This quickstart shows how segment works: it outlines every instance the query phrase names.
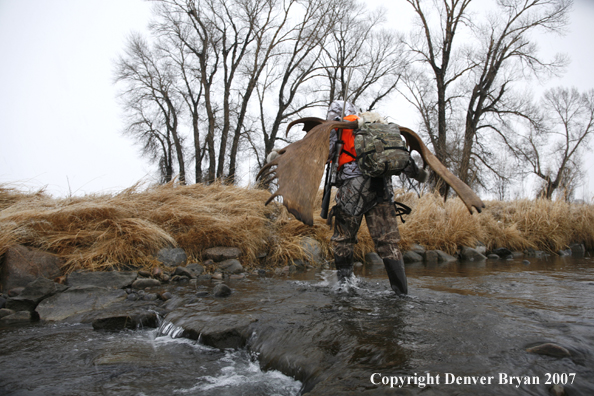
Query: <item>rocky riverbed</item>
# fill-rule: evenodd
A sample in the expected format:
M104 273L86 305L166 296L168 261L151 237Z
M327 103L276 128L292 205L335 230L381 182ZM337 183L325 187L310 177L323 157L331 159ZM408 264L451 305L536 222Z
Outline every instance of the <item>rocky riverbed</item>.
M209 394L206 390L240 395L247 385L236 374L229 383L228 367L256 364L260 373L270 373L251 394L348 395L352 394L493 395L594 394L594 331L594 302L588 297L594 289L594 266L588 258L556 257L509 257L505 260L450 261L408 264L410 296L398 299L390 290L382 267L371 262L357 267L357 277L346 288L336 284L333 270L308 270L289 274L260 271L232 279L229 275L220 280L181 275L177 281L156 284L134 272L72 274L64 285L40 280L21 292L20 298L10 297L11 304L37 304L18 311L40 319L6 317L0 322L0 393L9 395L82 394L86 395L123 394L138 395ZM176 357L160 355L154 341L175 337L208 349L190 352L183 346L169 347ZM131 334L146 334L150 347L129 348ZM40 375L52 366L61 376ZM65 334L77 333L77 342L67 341ZM265 388L263 384L278 381L275 389ZM219 372L202 373L208 367L218 367ZM280 381L274 372L288 376Z

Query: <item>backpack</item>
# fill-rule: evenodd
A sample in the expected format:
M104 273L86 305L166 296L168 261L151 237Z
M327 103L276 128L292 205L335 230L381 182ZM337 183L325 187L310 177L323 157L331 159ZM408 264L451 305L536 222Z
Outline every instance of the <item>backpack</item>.
M362 127L354 132L354 143L356 154L356 162L363 174L370 177L377 177L397 175L405 168L409 161L410 155L402 138L400 132L398 125L393 123L387 124L366 122Z

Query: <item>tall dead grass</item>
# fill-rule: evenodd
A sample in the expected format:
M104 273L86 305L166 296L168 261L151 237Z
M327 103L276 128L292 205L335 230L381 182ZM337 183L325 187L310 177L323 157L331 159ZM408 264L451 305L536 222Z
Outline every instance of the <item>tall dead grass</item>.
M11 245L21 244L43 249L63 258L66 273L81 268L92 270L121 269L131 266L149 268L156 265L155 255L162 247L182 247L193 260L200 260L205 249L216 246L235 246L243 250L242 261L247 267L284 265L291 260L307 258L301 244L305 237L313 238L320 242L325 256L331 257L330 238L333 232L319 217L312 228L295 220L280 204L263 205L269 195L268 191L217 184L182 186L173 183L163 186L144 188L136 185L116 195L94 195L56 199L42 192L26 193L0 184L0 257ZM594 248L594 206L542 200L525 200L506 202L490 201L482 214L470 215L460 199L451 199L445 202L438 195L426 194L419 197L415 194L398 191L396 199L413 208L411 215L405 217L405 224L401 224L401 249L407 249L414 243L453 253L462 246L473 246L480 241L489 248L506 247L515 250L530 248L554 251L565 248L572 242L582 242L590 249ZM363 223L355 253L359 259L375 248ZM321 191L317 198L321 204ZM261 260L261 253L268 254Z

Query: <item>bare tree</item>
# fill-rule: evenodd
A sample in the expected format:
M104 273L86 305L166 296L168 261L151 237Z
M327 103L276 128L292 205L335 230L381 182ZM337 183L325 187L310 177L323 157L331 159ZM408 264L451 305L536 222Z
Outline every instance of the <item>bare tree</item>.
M549 200L560 186L567 192L571 192L575 186L576 178L580 172L580 153L587 145L594 130L594 90L581 94L574 88L570 89L558 87L547 91L544 96L542 103L542 109L546 117L544 123L538 128L532 127L529 132L516 147L515 153L527 162L531 167L534 174L542 180L541 195Z
M514 93L514 84L529 77L559 72L566 63L565 59L559 56L549 63L539 57L532 36L538 32L559 32L567 23L567 14L573 0L498 0L491 4L496 12L482 14L471 8L472 0L439 0L429 3L422 0L405 0L413 7L420 30L409 38L408 45L413 61L404 81L407 99L416 107L421 116L423 130L428 134L437 156L444 163L455 168L460 178L468 184L483 184L478 173L483 169L494 170L489 164L493 154L490 150L489 130L496 135L500 126L514 117L526 118L531 116L524 112L531 107ZM448 148L451 141L457 145L457 149Z
M145 40L138 35L132 35L128 42L125 55L117 61L116 82L124 82L126 86L121 95L127 105L126 111L133 113L138 113L139 118L133 123L139 123L149 126L149 130L155 130L153 126L157 117L157 123L163 126L166 132L159 134L151 133L150 136L154 138L165 136L173 140L179 171L179 181L184 184L186 180L184 158L183 139L178 130L179 115L180 109L179 100L173 87L175 79L169 63L163 61L163 56L151 50ZM150 116L154 119L149 121L144 111L149 107L148 102L153 105L156 111ZM166 168L170 169L170 161L166 161ZM128 126L128 130L134 130L132 124Z
M539 32L558 32L567 25L567 14L572 4L572 0L499 0L499 11L496 16L491 16L483 26L476 29L481 40L481 48L473 54L473 63L477 65L472 71L474 83L468 99L462 155L458 170L459 177L468 184L472 184L471 169L471 159L479 130L491 127L488 116L492 115L497 119L505 117L527 117L521 101L514 100L512 88L513 83L529 75L539 75L559 72L567 62L560 54L550 62L546 62L538 56L536 44L532 40L530 35Z

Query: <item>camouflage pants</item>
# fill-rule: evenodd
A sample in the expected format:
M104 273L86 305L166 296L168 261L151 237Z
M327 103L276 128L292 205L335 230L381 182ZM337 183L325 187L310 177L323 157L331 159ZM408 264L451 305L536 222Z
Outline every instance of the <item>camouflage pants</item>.
M365 213L357 216L353 216L349 214L338 205L334 208L335 212L335 224L334 233L331 239L331 243L334 251L335 260L350 260L353 254L354 246L357 242L357 234L364 216L377 253L383 259L389 259L398 260L402 259L402 255L398 247L400 236L397 224L397 218L392 201L384 201L376 205Z

